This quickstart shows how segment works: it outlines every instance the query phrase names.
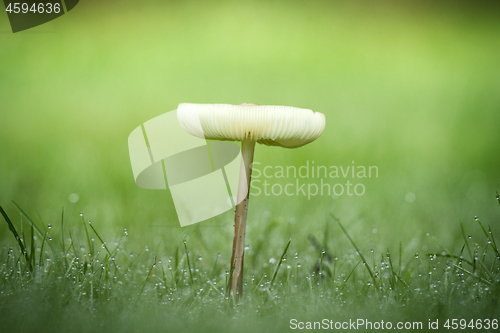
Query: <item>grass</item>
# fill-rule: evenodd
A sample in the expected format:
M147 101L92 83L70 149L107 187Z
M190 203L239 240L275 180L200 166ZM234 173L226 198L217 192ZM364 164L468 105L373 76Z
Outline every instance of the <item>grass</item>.
M174 253L153 253L147 247L139 253L127 251L124 240L129 236L123 233L110 249L94 227L85 222L80 225L87 237L75 240L68 232L59 237L47 229L42 238L34 232L38 227L26 213L16 227L1 206L0 211L18 245L1 252L0 281L0 324L9 331L48 330L94 331L107 329L133 331L139 328L150 330L198 330L208 326L208 330L235 329L242 331L287 331L292 318L302 321L321 321L324 317L337 321L362 318L373 321L420 322L427 326L429 320L441 319L441 325L448 319L497 319L500 314L500 255L493 233L478 219L461 226L464 235L460 253L447 252L436 242L435 251L424 254L403 253L401 243L396 267L389 251L377 253L371 249L371 261L337 218L333 217L325 224L336 224L353 246L350 250L341 251L331 244L331 239L324 240L331 250L342 255L333 257L325 249L315 250L304 260L301 251L290 257L286 254L293 246L293 238L287 242L278 261L272 259L269 269L250 267L245 276L244 295L236 306L232 306L227 293L229 262L220 256L189 249L190 244L185 240L177 244ZM476 239L466 236L466 230L474 227L483 231L483 237ZM26 223L32 227L28 238L18 232ZM70 228L69 222L61 219L60 223ZM90 325L81 325L89 319ZM48 251L46 244L55 251Z
M221 1L216 3L156 1L144 3L138 11L136 2L124 0L118 4L87 0L59 19L20 34L10 34L6 15L0 15L0 205L4 208L0 223L0 330L27 331L178 331L182 330L285 331L292 316L302 320L359 318L427 322L430 318L498 318L498 205L490 203L500 186L498 144L500 137L499 32L498 4L457 2L339 1ZM255 157L262 174L264 167L316 165L337 166L378 166L380 177L362 180L367 189L364 196L279 196L251 195L245 256L245 294L239 306L231 308L226 287L232 272L229 264L233 211L196 225L180 228L169 191L149 191L137 187L133 180L126 142L129 132L146 121L175 108L179 102L278 104L309 108L325 113L328 125L316 142L296 150L260 146ZM295 183L296 179L272 177L270 184ZM350 178L325 180L331 184L361 181Z

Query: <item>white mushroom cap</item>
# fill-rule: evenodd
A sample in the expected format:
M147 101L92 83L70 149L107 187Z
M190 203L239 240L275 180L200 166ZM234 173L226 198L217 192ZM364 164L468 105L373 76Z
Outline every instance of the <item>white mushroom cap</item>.
M252 140L265 145L293 148L305 145L313 141L319 137L325 128L325 116L321 113L306 109L284 106L260 105L200 104L182 103L178 106L177 113L178 121L183 129L190 134L204 139L235 141Z

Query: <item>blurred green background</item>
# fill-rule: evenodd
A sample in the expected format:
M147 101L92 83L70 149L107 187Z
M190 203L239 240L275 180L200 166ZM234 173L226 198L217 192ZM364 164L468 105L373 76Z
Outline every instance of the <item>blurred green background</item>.
M255 160L264 165L303 166L308 159L318 165L348 166L352 164L379 167L379 178L363 181L367 189L364 196L319 196L308 199L302 196L251 196L247 237L251 262L256 265L272 255L277 256L290 236L292 251L309 251L308 233L322 240L329 213L337 215L365 252L370 248L395 250L401 240L406 254L437 247L425 234L430 233L453 251L459 251L460 221L470 226L476 214L496 231L500 231L495 191L500 189L500 61L500 7L492 3L440 2L287 1L217 2L183 1L168 2L83 1L68 14L47 24L12 35L6 14L0 14L0 203L18 224L20 218L10 201L17 201L37 222L57 228L63 206L68 227L78 228L81 211L106 238L116 239L127 227L129 247L171 252L185 236L200 253L220 253L229 260L232 239L233 211L184 229L179 226L169 191L144 190L135 185L128 155L127 137L132 130L147 120L176 108L178 103L249 103L286 105L307 108L326 114L327 125L323 134L316 142L295 150L257 145ZM337 226L330 226L330 252L336 252L349 245ZM4 222L0 223L0 244L11 246L14 241ZM78 202L69 202L71 193L78 194ZM415 195L413 203L405 200L409 192ZM265 229L267 245L259 244Z

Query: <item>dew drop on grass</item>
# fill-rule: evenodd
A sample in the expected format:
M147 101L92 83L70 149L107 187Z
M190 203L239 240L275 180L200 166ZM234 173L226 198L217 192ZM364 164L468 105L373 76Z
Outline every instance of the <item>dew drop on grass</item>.
M47 227L47 229L51 229L52 225L51 227L51 224L48 224Z
M468 238L469 239L473 238L472 237L469 233Z

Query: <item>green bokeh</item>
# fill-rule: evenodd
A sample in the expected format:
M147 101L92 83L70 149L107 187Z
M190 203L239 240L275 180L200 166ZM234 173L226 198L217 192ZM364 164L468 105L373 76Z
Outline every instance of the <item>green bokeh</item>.
M274 222L271 245L258 254L249 250L249 256L276 254L291 236L293 250L309 248L308 233L321 239L329 212L339 217L365 249L395 247L402 241L408 254L421 246L424 233L430 232L457 252L458 222L472 223L475 214L498 231L493 219L496 213L495 191L500 189L500 79L500 23L497 7L461 4L435 5L426 2L402 5L396 3L267 1L244 2L154 2L148 3L83 1L68 14L48 24L12 35L6 16L0 13L0 204L15 216L11 200L19 202L39 223L57 225L63 206L69 223L78 223L80 211L108 238L129 229L129 246L171 250L186 234L205 251L229 257L232 237L232 211L186 229L179 227L169 192L145 190L135 186L128 156L127 137L131 131L145 121L176 108L180 102L238 104L245 102L298 106L325 113L327 121L325 132L316 142L297 150L257 146L255 159L263 165L302 166L308 159L318 165L374 165L379 167L379 178L365 181L365 196L319 197L257 196L251 197L247 241L251 246L257 244L262 230ZM14 243L3 222L0 226L0 243ZM339 247L348 243L334 228L332 245ZM68 201L71 192L80 195L77 204ZM404 198L414 192L416 200L409 204Z

